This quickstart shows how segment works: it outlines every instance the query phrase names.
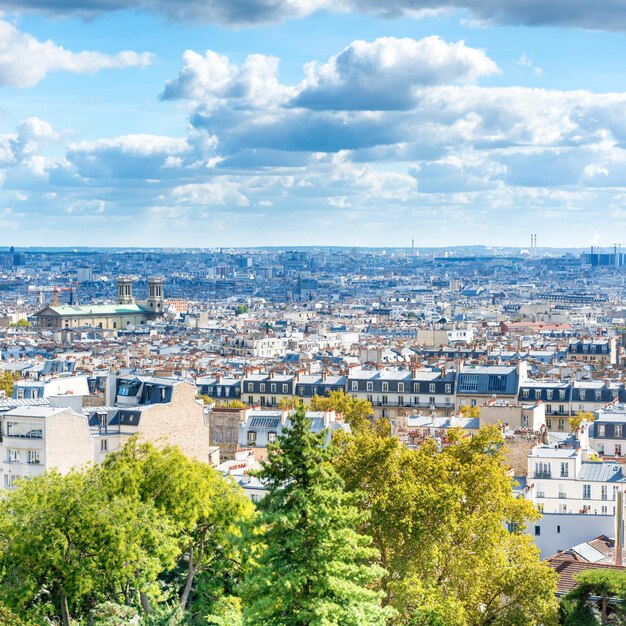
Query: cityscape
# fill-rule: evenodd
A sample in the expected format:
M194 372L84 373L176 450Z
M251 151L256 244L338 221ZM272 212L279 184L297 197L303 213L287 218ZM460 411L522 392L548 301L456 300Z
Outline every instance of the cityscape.
M626 3L619 0L177 0L0 0L0 626L626 626L626 209Z

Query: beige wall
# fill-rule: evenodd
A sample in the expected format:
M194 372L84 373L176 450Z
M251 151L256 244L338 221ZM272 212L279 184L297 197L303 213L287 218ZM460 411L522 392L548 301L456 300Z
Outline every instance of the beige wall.
M75 413L68 409L68 410L48 416L45 421L44 440L44 457L43 461L46 469L56 468L62 473L67 473L73 468L82 466L93 462L93 445L86 417Z
M195 400L196 392L196 386L190 383L183 382L174 386L171 403L151 405L142 409L141 419L138 430L141 439L158 444L178 445L185 455L209 463L209 428L204 415L204 407Z
M130 314L128 315L94 316L84 315L74 317L54 316L40 316L38 319L38 324L40 328L51 328L55 329L85 327L89 327L109 329L122 329L129 325L140 325L150 318L145 314Z

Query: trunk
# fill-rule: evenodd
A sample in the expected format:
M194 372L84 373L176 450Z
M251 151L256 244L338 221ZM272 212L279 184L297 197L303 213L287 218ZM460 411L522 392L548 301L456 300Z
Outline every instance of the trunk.
M606 625L607 621L607 598L606 594L602 595L601 616L601 623Z
M94 626L94 615L93 610L89 612L88 622L88 626Z
M188 556L188 569L186 578L185 585L181 594L180 601L180 605L181 609L186 610L187 605L193 584L193 582L196 571L193 560L193 544L190 544Z
M151 614L153 609L152 609L150 600L148 596L144 592L140 591L140 601L142 608L146 614Z
M63 626L71 626L71 618L69 610L67 595L62 588L60 592L60 597L62 616Z
M189 543L188 562L188 568L185 585L181 594L180 601L180 605L181 609L185 610L189 601L195 576L201 566L203 557L205 537L206 537L206 529L203 529L200 535L198 554L196 562L194 564L194 558L193 541Z

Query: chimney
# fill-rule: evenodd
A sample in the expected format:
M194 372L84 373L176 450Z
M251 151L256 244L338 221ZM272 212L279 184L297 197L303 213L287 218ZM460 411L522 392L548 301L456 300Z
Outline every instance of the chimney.
M114 406L116 398L116 391L117 393L116 385L117 375L113 372L109 372L106 377L105 392L105 406Z
M282 411L281 409L280 421L281 427L285 427L287 419L289 415L289 411L285 409L283 409Z
M329 428L332 421L334 421L335 416L335 412L332 410L325 410L323 416L324 422L324 426L325 428Z
M622 554L624 538L623 504L623 493L621 489L617 491L616 514L615 520L616 524L615 562L615 566L622 566Z

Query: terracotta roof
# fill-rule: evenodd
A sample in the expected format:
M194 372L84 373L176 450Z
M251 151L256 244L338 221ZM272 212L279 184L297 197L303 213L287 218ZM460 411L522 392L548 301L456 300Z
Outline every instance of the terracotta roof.
M559 579L557 585L557 594L565 594L578 585L576 584L575 576L583 571L599 569L616 569L622 571L626 569L625 567L599 563L592 563L580 560L576 555L567 553L562 553L546 560L546 563L551 567L556 570L559 575Z

